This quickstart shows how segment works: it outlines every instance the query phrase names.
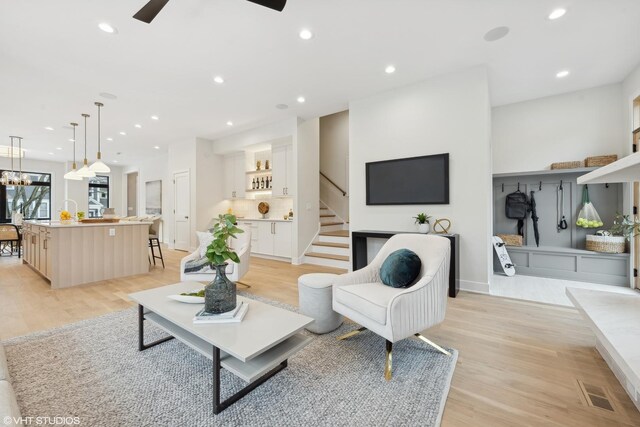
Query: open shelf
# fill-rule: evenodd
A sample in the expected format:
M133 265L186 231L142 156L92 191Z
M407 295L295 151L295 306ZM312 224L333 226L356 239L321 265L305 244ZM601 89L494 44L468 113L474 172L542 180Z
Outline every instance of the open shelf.
M249 193L258 192L272 192L272 188L267 188L269 189L250 189L244 190Z
M537 171L515 172L493 174L494 178L521 177L532 176L548 175L571 174L577 174L582 175L594 171L600 168L596 167L583 167L585 168L563 169L545 170Z
M249 175L261 175L270 174L272 173L272 169L263 169L265 170L253 171L247 171L246 174Z

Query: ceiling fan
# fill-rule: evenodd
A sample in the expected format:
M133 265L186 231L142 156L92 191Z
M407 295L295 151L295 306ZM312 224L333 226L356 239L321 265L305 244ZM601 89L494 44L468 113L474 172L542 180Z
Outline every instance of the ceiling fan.
M133 17L136 19L146 23L150 23L168 2L170 0L150 0L147 4L138 11ZM287 0L246 0L280 12L284 9Z

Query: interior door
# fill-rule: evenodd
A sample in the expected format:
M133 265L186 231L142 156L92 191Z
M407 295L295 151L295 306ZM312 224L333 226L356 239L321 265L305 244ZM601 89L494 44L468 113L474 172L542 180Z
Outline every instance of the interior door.
M190 186L189 171L174 173L174 248L177 250L188 251L190 248Z

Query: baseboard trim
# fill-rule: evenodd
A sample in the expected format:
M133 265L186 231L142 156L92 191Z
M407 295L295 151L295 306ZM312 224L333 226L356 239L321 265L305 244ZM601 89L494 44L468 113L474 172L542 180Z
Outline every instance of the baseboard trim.
M490 294L490 285L487 283L477 282L464 280L460 280L460 290L463 290L469 292L484 294Z

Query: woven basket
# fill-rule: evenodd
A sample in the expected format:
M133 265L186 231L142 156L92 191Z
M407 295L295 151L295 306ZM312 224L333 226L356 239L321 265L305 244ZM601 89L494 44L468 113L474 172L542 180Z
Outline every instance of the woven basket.
M584 163L582 162L584 161L570 161L566 162L562 162L552 163L550 168L552 169L550 170L563 169L567 169L582 168Z
M618 155L606 155L604 156L599 156L589 157L585 159L585 167L598 167L607 165L614 162L618 159Z
M507 247L508 246L522 246L523 244L523 237L519 235L505 234L497 234L497 237L501 238Z
M625 237L619 236L606 236L586 235L586 250L605 253L622 253L626 252L626 241Z

